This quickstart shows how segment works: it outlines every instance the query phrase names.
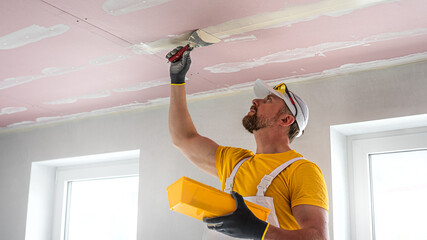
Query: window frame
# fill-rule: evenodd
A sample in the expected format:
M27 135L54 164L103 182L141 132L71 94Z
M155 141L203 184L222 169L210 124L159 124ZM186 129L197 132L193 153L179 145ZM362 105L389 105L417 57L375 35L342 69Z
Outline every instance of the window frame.
M54 212L53 231L53 239L67 240L66 234L66 230L68 219L67 211L69 202L69 183L73 181L88 180L103 179L120 177L137 176L139 175L139 168L138 159L130 159L132 160L110 162L106 163L88 164L74 166L60 167L56 168L56 173L54 197L54 207L53 214Z
M73 169L80 169L84 167L88 168L82 172L87 172L92 168L99 166L114 168L113 176L124 175L139 175L139 169L140 149L135 150L129 150L105 153L64 158L59 158L35 162L32 163L29 187L26 225L25 236L25 240L40 240L44 239L63 240L62 220L63 212L61 205L63 205L63 197L55 196L55 192L61 191L56 189L60 180L56 173L58 169L65 171ZM103 177L96 172L88 178L94 178ZM79 178L86 178L82 174Z
M373 229L373 213L371 186L370 155L376 154L427 149L427 127L422 129L395 131L396 132L378 134L377 136L363 135L349 137L347 141L350 146L349 160L349 177L350 209L352 236L357 240L374 240Z
M330 198L331 205L330 212L331 217L330 221L331 235L332 239L349 240L372 240L372 232L370 221L368 225L366 216L371 216L371 209L368 207L356 210L355 205L357 201L355 195L365 201L364 206L371 206L370 199L365 197L371 194L366 192L361 196L357 192L360 187L354 185L357 184L364 186L366 191L370 190L370 185L363 181L359 184L357 177L358 175L357 168L365 169L365 176L368 169L368 163L367 152L360 154L362 160L354 160L353 154L358 151L353 148L352 143L360 143L364 140L387 138L392 138L396 136L401 136L399 141L404 141L405 145L396 143L390 148L369 150L368 152L384 152L411 149L422 149L426 147L421 140L413 145L405 146L409 143L404 140L405 135L418 134L423 134L427 132L427 114L420 114L401 117L381 119L377 120L339 124L330 126L331 184L332 186ZM355 214L364 211L365 211L364 217ZM356 163L356 169L353 167Z

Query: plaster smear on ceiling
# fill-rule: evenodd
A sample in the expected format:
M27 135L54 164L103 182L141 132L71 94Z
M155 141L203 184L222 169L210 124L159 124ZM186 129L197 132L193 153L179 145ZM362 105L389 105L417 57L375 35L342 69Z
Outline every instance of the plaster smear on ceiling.
M121 92L119 93L126 92L131 92L138 91L154 87L156 87L170 84L170 78L168 77L164 77L166 78L162 78L150 81L142 82L138 83L135 85L114 89L112 90L115 92ZM187 77L185 77L185 81L187 82L191 80Z
M287 23L294 23L302 21L312 20L324 15L338 17L350 13L354 10L360 9L386 3L400 1L398 0L322 0L314 3L286 8L279 11L263 13L229 21L214 26L210 26L202 29L206 32L213 35L218 38L222 38L234 35L272 27L282 26ZM151 42L137 44L132 47L133 51L138 54L153 54L162 51L172 49L180 45L182 46L187 44L190 33L186 33L176 37L163 39Z
M23 107L5 107L7 108L2 108L0 111L0 115L11 114L17 113L25 111L27 111L27 108Z
M42 70L42 75L29 76L25 76L17 77L7 78L0 82L0 90L13 87L16 86L34 81L40 79L53 76L57 76L77 71L81 70L85 68L84 66L79 66L77 67L66 67L60 68L56 67L46 68Z
M33 25L1 37L0 38L0 49L6 50L7 49L12 49L27 45L28 44L36 42L46 38L57 36L67 32L70 28L69 26L60 24L49 27L44 27L37 25Z
M0 90L4 89L9 88L41 79L48 77L62 75L74 72L83 70L88 67L83 65L82 66L64 67L52 67L43 69L41 75L27 76L23 76L7 78L0 82ZM113 63L128 59L134 56L128 55L108 55L110 56L105 56L94 59L89 61L89 65L101 65Z
M296 82L300 82L323 78L336 76L342 74L347 74L355 72L377 69L427 60L427 52L424 52L396 58L351 64L346 64L334 69L325 70L319 73L306 74L302 75L270 80L262 79L267 83L273 83L286 81L287 83ZM34 121L24 121L8 125L7 128L13 128L27 125L30 126L37 126L37 124L43 124L47 122L58 120L68 120L82 117L97 116L100 114L108 114L131 110L140 109L141 107L154 106L165 104L168 104L170 100L169 97L153 99L143 103L136 102L110 108L100 109L89 112L85 112L61 116L47 117L42 117L38 118ZM201 98L216 97L226 94L249 90L253 87L253 82L246 82L248 83L238 84L219 89L196 93L187 95L188 101L193 101ZM5 129L0 127L0 130Z
M427 60L427 52L422 53L412 54L408 56L395 58L384 60L379 60L367 62L359 63L351 63L345 64L336 69L323 70L322 74L326 76L332 76L338 74L336 73L343 74L347 74L369 70L376 69L380 69L385 67L389 67L396 66L408 63L415 62L423 61Z
M341 16L350 13L354 10L373 6L379 4L383 4L389 2L394 2L399 0L348 0L344 1L340 0L324 0L308 4L285 8L279 11L273 12L262 13L247 17L233 20L214 26L207 27L203 29L207 32L219 38L224 35L231 35L258 30L281 24L288 22L292 22L294 23L308 19L312 20L324 15L331 16Z
M288 83L307 81L315 80L340 75L372 70L379 69L387 68L400 65L417 62L423 61L427 61L427 52L412 54L407 56L388 59L371 61L367 62L359 63L353 63L345 64L337 68L325 70L319 73L313 73L294 76L276 79L264 80L267 83L278 83L286 81Z
M68 104L77 102L78 100L87 99L95 99L108 97L111 95L110 91L106 90L104 91L80 96L64 99L48 102L44 103L47 104L53 105L64 104Z
M170 78L168 77L166 78L162 78L150 81L137 83L136 85L129 86L121 88L119 88L112 90L115 92L131 92L138 91L149 88L165 85L169 85L170 83ZM186 76L186 80L188 79Z
M425 29L418 29L395 33L385 33L367 37L357 41L337 42L329 42L320 44L306 48L299 48L275 53L256 59L244 62L221 63L214 66L203 68L213 73L230 73L266 65L272 63L282 63L318 56L325 56L324 53L337 50L359 46L369 46L369 44L390 40L401 39L409 37L413 37L427 34L427 28Z
M125 60L132 57L133 56L127 55L108 55L110 56L105 56L94 59L89 61L89 64L96 65L101 65L108 64L120 61Z
M6 127L11 128L27 125L32 126L37 126L37 124L44 124L48 122L64 120L69 120L78 118L83 117L98 116L101 114L108 114L126 111L127 110L132 110L140 108L144 106L148 106L153 105L160 102L167 102L169 98L163 98L159 99L150 100L144 103L137 103L137 102L119 106L111 107L112 108L94 110L89 112L84 112L67 115L62 116L42 117L36 118L35 121L24 121L16 123L11 124ZM1 126L0 130L3 129Z
M250 36L246 36L233 38L224 39L224 42L235 42L250 41L257 40L257 38L253 35L248 35Z
M106 0L103 5L102 8L104 11L112 15L116 16L133 12L141 10L163 4L172 0Z

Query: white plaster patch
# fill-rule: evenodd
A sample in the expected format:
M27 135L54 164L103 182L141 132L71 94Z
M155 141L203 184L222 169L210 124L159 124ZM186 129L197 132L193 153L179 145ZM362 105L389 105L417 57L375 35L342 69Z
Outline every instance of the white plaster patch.
M153 50L152 47L151 47L144 43L139 43L141 44L136 44L129 47L127 48L129 49L134 53L140 55L144 54L148 54L151 55L156 53L157 52ZM168 46L170 47L170 49L174 48L178 45L182 45L183 44L178 44L173 46L172 44Z
M136 85L129 86L121 88L113 89L114 92L131 92L138 91L154 87L165 85L169 85L170 83L170 78L168 77L164 78L162 78L150 81L137 83ZM188 82L190 79L187 77L185 77L185 81Z
M378 69L386 67L395 66L403 64L410 62L425 61L427 58L427 52L423 52L425 53L421 53L413 54L408 56L389 59L383 60L379 60L361 63L351 63L342 65L338 68L325 70L321 74L331 76L339 74L346 74L363 71L374 69Z
M110 56L105 56L94 59L89 61L90 64L95 65L102 65L116 62L121 61L127 59L131 57L130 55L108 55Z
M238 41L239 42L246 41L250 41L257 40L257 39L254 35L250 35L248 36L239 37L226 39L225 38L224 42L234 42Z
M338 75L389 67L427 60L427 52L424 52L396 58L380 60L355 64L345 64L338 68L326 70L319 73L314 73L269 80L262 80L268 83L278 83L286 81L288 83L309 81ZM144 107L154 107L169 104L169 96L164 98L158 98L142 103L136 102L110 108L100 109L89 112L85 112L61 116L45 117L37 118L36 121L25 121L8 125L8 128L30 125L40 125L52 120L65 120L74 119L80 117L94 116L99 115L125 111L130 110L140 109ZM250 91L253 87L253 82L245 82L247 83L237 84L224 88L191 94L187 95L188 101L194 101L211 97L218 97L222 95L244 91ZM5 129L7 132L9 129Z
M341 11L329 13L324 14L327 16L334 17L338 17L352 13L355 10L349 10L345 11Z
M360 45L356 42L333 42L331 43L325 43L310 47L306 48L299 48L291 50L287 50L268 55L260 58L251 60L244 62L223 63L219 64L209 67L203 68L213 73L227 73L238 72L242 70L249 69L261 66L272 63L281 63L293 61L316 56L322 53L334 50L336 50Z
M3 115L8 114L12 114L20 112L27 111L27 108L23 107L8 107L0 109L0 116Z
M77 71L82 70L86 67L83 66L75 66L71 67L52 67L46 68L42 70L43 75L41 76L44 77L55 76L62 75L73 72Z
M168 77L166 78L162 78L150 81L137 83L136 85L129 86L121 88L113 89L114 92L130 92L139 91L145 89L159 86L163 85L167 85L170 84L170 78Z
M37 25L33 25L9 34L2 37L0 37L0 49L6 50L7 49L12 49L27 45L28 44L36 42L46 38L48 38L60 35L68 31L70 28L69 26L60 24L49 27L44 27Z
M40 75L28 76L23 76L7 78L0 82L0 90L16 86L34 81L40 79L53 76L57 76L66 74L86 69L86 66L82 65L83 66L63 67L52 67L46 68L42 70ZM122 55L112 55L100 57L89 61L89 64L94 65L101 65L108 64L120 61L125 60L133 56L124 54Z
M21 77L16 77L4 79L4 80L0 82L0 90L16 86L26 83L27 83L40 78L40 76L23 76Z
M313 20L319 17L320 16L312 16L310 17L299 19L288 21L281 23L280 23L276 25L264 27L263 29L271 29L285 27L292 27L292 25L297 23L306 22Z
M296 76L291 76L282 78L274 79L266 80L268 79L263 79L264 82L269 83L275 83L272 85L275 85L283 82L290 83L309 81L330 77L346 74L351 74L356 72L367 71L371 70L391 67L405 64L423 61L427 61L427 51L422 53L412 54L407 56L388 59L372 61L368 62L360 63L355 63L345 64L337 68L325 70L321 72L307 74L303 74ZM247 82L245 83L237 84L225 88L207 91L208 92L197 93L189 95L189 99L197 95L220 95L226 93L237 91L249 90L253 88L254 82Z
M23 84L31 82L35 80L44 78L52 76L56 76L65 74L81 70L85 68L84 66L78 66L76 67L64 67L60 68L58 67L54 67L46 68L41 71L42 73L41 75L27 76L23 76L17 77L7 78L2 81L0 81L0 90L9 88Z
M327 14L334 15L344 14L356 9L361 9L385 3L399 1L399 0L322 0L308 4L298 5L291 7L286 7L274 12L267 12L225 22L217 25L204 28L203 30L219 38L223 35L231 35L244 33L260 29L268 28L274 26L283 26L302 21L308 21Z
M134 53L139 55L144 54L154 54L161 51L166 50L174 49L177 46L183 46L187 44L192 32L188 32L190 33L185 33L172 38L167 38L152 42L148 43L141 43L130 46L129 49L134 52Z
M7 125L8 129L9 128L25 125L28 125L34 123L34 121L23 121L21 122L15 123Z
M63 116L54 116L52 117L42 117L36 118L36 121L34 122L44 122L58 120L63 119Z
M376 35L353 41L341 42L334 42L324 43L306 48L300 48L278 52L256 59L241 62L223 63L204 68L204 69L214 73L230 73L261 66L272 63L282 63L318 56L323 56L324 58L326 52L349 48L357 46L364 46L368 44L390 40L402 39L404 38L418 36L427 34L427 28L422 29L417 29L396 33L385 33Z
M265 82L272 83L277 83L285 81L288 83L307 81L335 76L339 75L348 74L359 72L390 67L427 60L427 51L422 53L412 54L407 56L388 59L371 61L370 62L356 63L345 64L337 68L325 70L319 73L315 73L305 74L297 76L291 76L289 77L270 80L264 80Z
M104 91L91 94L84 95L70 98L63 99L49 102L44 103L47 104L54 105L63 104L68 104L77 102L78 100L87 99L93 99L109 97L111 95L110 92L111 91L106 90Z
M337 16L341 14L347 14L356 9L361 9L381 4L398 1L400 0L322 0L309 4L299 5L290 7L286 7L278 11L261 13L239 19L235 19L212 26L204 28L202 30L220 39L237 34L240 34L257 30L274 27L289 26L294 23L304 21L308 21L324 15ZM161 51L172 49L176 46L184 45L188 42L188 38L191 33L187 33L173 38L160 39L156 41L138 44L132 47L137 54L152 54ZM140 48L139 51L135 49Z
M141 10L163 4L172 0L106 0L103 5L102 8L104 11L112 15L116 16L133 12Z
M422 29L417 29L409 30L402 32L397 32L385 33L371 36L363 39L364 43L368 44L381 41L393 40L402 38L419 36L427 34L427 28L420 28Z

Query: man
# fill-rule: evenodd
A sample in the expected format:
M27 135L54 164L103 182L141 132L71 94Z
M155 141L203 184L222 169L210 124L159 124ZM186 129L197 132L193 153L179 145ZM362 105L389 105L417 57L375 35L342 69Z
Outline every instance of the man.
M259 80L255 84L254 91L258 98L253 100L248 114L242 120L244 127L254 135L257 147L255 155L250 150L220 146L209 138L199 135L192 121L187 108L185 86L185 76L191 63L189 51L185 51L181 59L170 66L171 90L169 116L169 129L173 144L185 154L187 158L203 170L219 178L222 182L222 189L231 193L237 204L236 210L228 215L208 219L204 219L209 229L205 234L205 239L300 239L321 240L328 239L328 198L325 183L321 171L315 164L304 159L301 155L290 148L290 142L296 137L301 135L307 123L308 117L308 108L301 98L287 89L285 84L280 84L273 89ZM245 204L240 193L248 200L270 208L271 212L266 222L255 217ZM169 53L166 58L173 56L182 47L178 47Z

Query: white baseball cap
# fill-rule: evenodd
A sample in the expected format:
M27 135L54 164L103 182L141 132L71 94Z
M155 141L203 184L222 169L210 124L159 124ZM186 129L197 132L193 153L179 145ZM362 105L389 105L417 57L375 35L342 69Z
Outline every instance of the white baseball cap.
M268 85L259 79L256 79L254 86L254 92L257 98L265 98L268 94L273 94L283 99L285 103L292 113L295 119L300 130L298 133L297 137L301 136L303 131L306 127L308 120L309 115L309 111L307 106L303 99L302 99L294 93L290 91L284 83L279 84L273 88Z

